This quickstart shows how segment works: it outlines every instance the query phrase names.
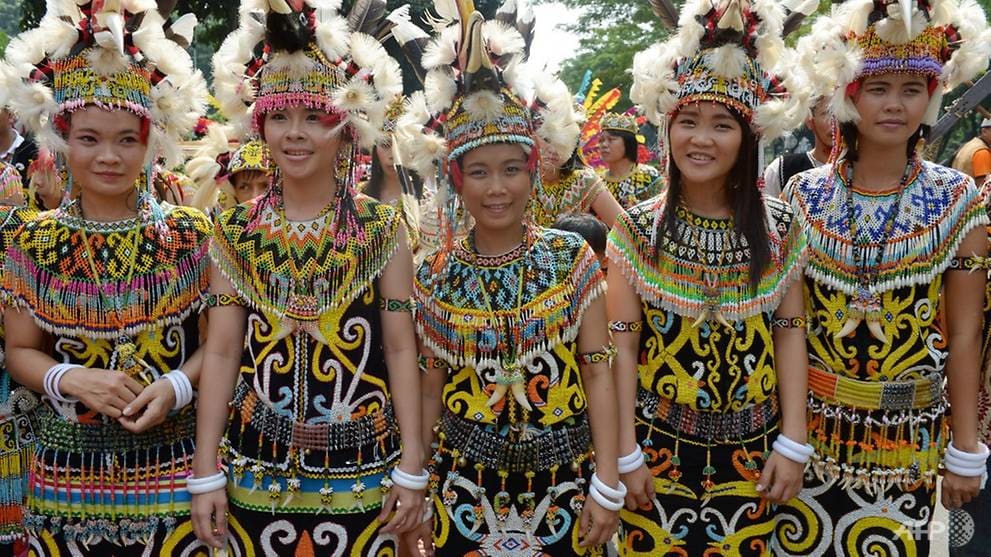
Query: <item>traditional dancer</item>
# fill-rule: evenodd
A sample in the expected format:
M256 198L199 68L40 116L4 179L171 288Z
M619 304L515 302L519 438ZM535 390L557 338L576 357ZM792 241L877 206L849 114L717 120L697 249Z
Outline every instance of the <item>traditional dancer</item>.
M415 286L424 394L424 443L434 440L432 426L437 427L432 499L434 547L440 555L551 555L602 554L602 544L612 536L625 490L617 480L614 438L615 400L608 368L611 346L605 326L604 282L592 250L576 235L537 227L524 220L531 189L539 181L537 136L571 149L578 131L576 122L552 132L553 123L574 114L570 94L558 79L545 77L536 84L533 107L518 96L525 82L514 70L528 42L516 29L528 29L526 12L509 3L500 8L501 21L485 21L469 4L448 15L439 2L435 6L448 25L426 50L441 55L424 57L428 88L414 97L409 117L402 120L399 132L415 138L427 125L427 136L404 144L419 149L413 158L420 173L429 173L439 159L448 169L453 207L461 202L476 222L466 239L449 243L419 266ZM589 468L593 444L597 460L596 473ZM442 137L430 131L443 122Z
M260 196L266 192L274 170L268 146L259 138L247 139L232 150L227 131L222 125L214 124L209 128L196 153L185 165L185 171L196 184L196 191L191 197L189 204L211 216L217 216L225 210Z
M333 551L349 555L394 555L396 533L419 523L428 479L419 438L419 388L410 297L413 265L398 212L355 191L358 142L367 148L375 142L386 104L401 91L400 68L371 34L379 35L379 18L358 14L346 19L322 2L249 1L241 5L241 27L226 40L214 60L217 97L236 126L249 121L269 146L277 169L266 195L224 212L216 222L211 288L218 307L211 309L202 396L213 403L199 406L193 518L197 535L215 548L228 547L236 554L314 555ZM217 471L218 453L224 457L223 470ZM348 20L364 23L350 31Z
M805 283L809 336L809 440L817 450L801 495L781 509L777 531L780 551L789 555L928 555L930 547L929 528L935 506L937 477L943 464L942 501L947 508L958 507L977 493L988 452L976 433L983 274L964 271L986 252L986 201L966 175L922 160L920 150L928 129L936 120L943 90L969 78L987 66L989 44L977 38L988 23L976 3L852 0L816 22L799 46L802 63L815 70L814 95L825 97L836 123L833 163L794 177L784 191L807 234L810 254ZM952 407L952 427L947 418L948 402ZM938 319L939 307L945 308L945 320Z
M31 535L29 555L126 555L179 554L197 545L188 519L190 497L186 487L193 454L194 412L190 405L199 373L197 312L207 288L209 222L199 211L158 203L151 192L155 161L161 156L178 161L178 141L205 110L206 85L186 52L163 34L163 19L152 5L68 2L52 3L38 28L22 34L9 44L3 88L10 88L12 110L32 129L44 149L56 154L69 194L61 207L23 225L8 249L3 281L13 309L6 310L6 360L12 378L46 398L37 411L37 444L31 464L25 525Z
M639 146L643 139L640 135L636 117L630 114L610 112L604 115L601 121L601 136L598 144L601 158L608 166L600 172L602 177L613 196L625 210L660 193L664 186L664 181L657 169L649 165L639 163Z
M611 233L607 252L610 262L608 313L618 352L613 366L620 400L620 473L630 492L621 519L619 550L622 555L769 555L775 517L772 506L798 494L811 447L805 443L806 358L800 277L805 249L804 237L787 204L762 195L758 184L757 151L760 137L772 138L800 122L804 103L795 86L802 82L781 64L787 56L781 37L783 14L778 4L696 1L684 5L677 36L635 56L633 98L661 129L667 162L667 187L658 197L637 205L621 215Z

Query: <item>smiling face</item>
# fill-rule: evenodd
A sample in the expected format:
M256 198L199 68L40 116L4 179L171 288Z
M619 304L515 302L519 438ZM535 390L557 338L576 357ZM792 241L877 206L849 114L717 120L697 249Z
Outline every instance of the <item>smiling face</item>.
M703 185L725 186L728 182L730 173L738 157L742 141L743 133L740 123L723 104L714 102L702 102L687 105L676 114L669 127L669 139L672 162L676 165L681 173L684 188Z
M287 184L335 176L337 153L341 140L341 132L337 125L328 121L328 113L299 106L295 106L266 113L264 123L264 137L270 149L272 158L280 170Z
M461 162L463 178L461 193L464 204L474 219L479 232L492 235L518 232L522 223L530 193L531 178L528 168L528 155L520 144L496 143L475 148L464 155Z
M74 181L81 189L84 196L100 199L126 198L135 191L135 184L143 168L147 147L142 137L142 120L131 112L120 110L109 111L95 106L87 106L72 113L67 138L68 148L67 163Z
M930 98L927 81L921 77L910 74L898 73L890 73L864 78L853 100L861 119L857 124L861 145L870 145L884 148L903 147L918 130L924 117Z

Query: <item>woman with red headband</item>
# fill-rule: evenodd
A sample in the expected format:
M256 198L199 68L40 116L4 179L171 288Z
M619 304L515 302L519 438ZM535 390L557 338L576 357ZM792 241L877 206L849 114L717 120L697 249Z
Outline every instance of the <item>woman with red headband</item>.
M157 202L152 189L158 172L153 162L162 156L175 165L180 137L193 127L206 106L207 90L188 53L164 35L162 15L150 8L67 1L53 4L38 28L22 35L9 44L3 88L10 90L13 110L35 133L45 151L53 153L67 193L61 206L25 224L10 242L4 272L5 291L14 307L5 313L6 359L12 378L45 398L34 414L36 443L30 466L24 525L30 534L28 555L109 555L128 556L188 552L198 545L189 523L195 411L191 404L201 368L197 315L208 285L209 221L200 211Z
M192 513L197 537L214 548L227 548L236 555L394 555L397 533L419 524L428 478L419 437L419 387L411 306L412 262L400 216L395 210L355 191L358 142L373 144L388 102L402 89L399 68L374 38L358 30L348 32L348 22L321 2L243 3L240 25L214 58L214 76L223 109L239 125L252 125L268 145L276 169L266 194L223 213L216 222L211 289L213 294L201 395L211 403L199 406ZM244 91L252 91L250 107L244 103Z
M557 78L536 79L533 102L523 102L518 92L526 83L516 70L525 42L519 33L460 5L461 22L441 32L426 51L443 54L423 57L427 91L413 96L411 109L398 128L411 161L422 176L432 177L435 161L447 166L449 180L441 188L451 199L445 245L419 265L415 281L417 327L421 343L424 444L437 443L432 464L430 512L417 536L433 546L441 555L601 555L603 545L614 533L625 490L617 477L615 447L615 399L608 367L612 347L605 326L604 279L592 250L578 235L534 226L527 216L528 200L540 177L538 136L573 145L578 133L570 93ZM466 238L453 238L459 203L475 222ZM533 21L509 2L502 8L510 21ZM462 45L464 56L456 60L454 44ZM440 124L442 136L423 127ZM597 462L592 472L592 448Z
M938 477L942 473L942 504L951 510L970 500L979 491L989 450L977 437L977 407L984 273L967 272L986 255L986 201L967 175L923 160L920 149L939 111L942 92L986 68L990 45L977 37L987 25L983 11L972 2L851 0L817 22L798 47L803 64L815 69L815 95L824 97L836 122L831 164L795 176L784 191L808 234L810 260L805 273L809 363L808 440L816 449L802 494L780 510L777 529L779 550L790 555L928 555L930 548L929 527L935 509Z

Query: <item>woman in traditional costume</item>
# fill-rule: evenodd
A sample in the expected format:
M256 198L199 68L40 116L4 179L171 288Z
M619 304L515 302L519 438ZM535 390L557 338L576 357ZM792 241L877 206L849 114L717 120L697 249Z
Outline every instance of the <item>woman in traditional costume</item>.
M808 237L809 263L805 272L806 313L809 320L809 442L817 449L801 495L780 510L777 541L781 551L790 555L927 555L930 549L929 528L936 502L937 476L942 472L942 502L955 509L978 493L989 450L977 438L977 401L984 274L967 272L973 257L986 255L986 201L968 176L921 159L920 148L939 111L942 92L986 68L990 45L976 40L988 22L976 3L852 0L813 24L812 32L798 44L803 65L815 69L814 94L825 98L836 123L832 163L795 176L784 191ZM952 406L952 425L946 411Z
M608 112L601 119L601 132L598 147L601 159L608 166L599 172L611 194L625 210L660 193L665 185L659 171L651 165L639 163L639 146L643 141L635 115L630 114Z
M134 2L116 4L61 2L52 4L38 28L20 35L8 46L3 87L11 88L11 107L34 132L42 147L55 155L69 192L60 208L25 224L12 240L7 253L3 282L12 307L6 311L7 361L13 379L46 397L35 416L37 441L30 469L25 525L30 535L29 555L140 555L182 553L197 545L189 520L190 504L187 482L193 455L194 413L191 403L200 368L197 314L207 288L209 222L201 212L157 202L152 192L156 159L178 160L178 138L193 127L205 108L206 85L186 52L163 34L163 20L153 4Z
M805 441L806 360L800 274L806 246L787 203L763 197L758 182L758 146L760 138L772 138L800 122L803 111L799 77L785 70L781 7L772 3L711 2L700 0L684 4L678 35L635 56L632 98L661 129L667 162L667 187L659 196L631 208L618 219L609 237L608 313L618 352L613 367L619 395L619 471L630 492L620 521L620 555L769 555L775 517L773 507L798 493L811 448Z
M448 170L444 184L452 216L462 204L475 220L468 237L449 242L419 266L415 285L424 403L424 443L435 442L431 500L433 544L439 555L602 555L602 544L612 536L625 490L617 477L614 439L615 399L608 368L611 346L605 326L604 283L595 255L579 235L536 227L524 218L531 190L539 181L537 139L543 126L573 111L569 92L555 77L537 83L532 104L519 97L525 82L516 71L527 43L517 29L526 29L527 17L519 17L511 3L502 7L500 21L488 21L464 3L456 14L447 14L449 24L428 48L422 64L428 72L426 94L415 94L408 118L402 119L399 131L413 137L427 130L421 141L405 141L407 147L420 147L411 158L425 176L439 160ZM579 130L572 116L572 125L556 130L572 146ZM590 467L593 445L597 461L595 474ZM432 132L442 122L442 136Z
M398 212L355 191L359 142L366 148L374 144L386 104L401 92L400 68L371 34L379 35L380 18L357 15L346 19L325 2L251 1L241 4L241 27L226 40L213 61L218 100L237 126L248 119L268 146L277 169L266 194L223 213L216 222L211 289L219 306L211 310L202 395L213 403L199 406L193 511L197 535L212 546L243 554L309 555L334 552L350 555L393 555L396 533L419 523L428 479L419 436L419 387L410 297L413 265ZM348 21L364 22L351 30Z

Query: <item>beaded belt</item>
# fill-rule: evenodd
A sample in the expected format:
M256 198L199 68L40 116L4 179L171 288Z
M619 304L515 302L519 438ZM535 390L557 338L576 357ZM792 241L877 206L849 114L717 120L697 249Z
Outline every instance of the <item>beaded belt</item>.
M644 414L664 423L674 430L682 434L713 441L737 441L750 434L773 427L778 422L779 408L777 397L773 396L746 409L734 412L712 412L695 410L686 405L676 403L669 399L639 388L638 393L638 405L644 410Z
M930 407L942 398L943 377L936 375L918 380L902 381L864 381L841 376L810 366L808 380L810 389L814 396L825 401L835 402L865 410L906 410Z
M377 442L389 433L397 430L395 418L391 403L387 403L383 409L354 420L330 424L306 424L280 414L260 400L256 392L241 380L236 387L232 405L240 411L242 421L249 422L260 433L287 446L305 450L336 451L364 446Z
M165 422L143 433L131 433L115 422L103 424L86 424L70 421L57 414L46 405L38 408L38 428L36 432L40 445L45 448L78 453L87 452L124 453L129 451L150 449L168 446L184 440L192 440L195 436L195 413L189 410L168 418Z
M591 448L591 437L587 416L575 417L577 424L562 427L549 431L540 431L527 440L512 442L495 430L493 426L464 419L446 411L440 420L440 431L445 435L443 443L458 451L467 459L493 469L517 473L534 472L547 470L555 466L569 465L586 457Z

